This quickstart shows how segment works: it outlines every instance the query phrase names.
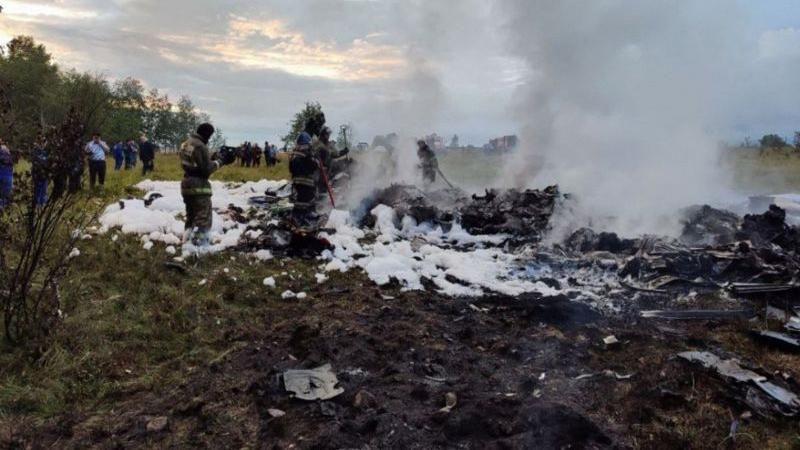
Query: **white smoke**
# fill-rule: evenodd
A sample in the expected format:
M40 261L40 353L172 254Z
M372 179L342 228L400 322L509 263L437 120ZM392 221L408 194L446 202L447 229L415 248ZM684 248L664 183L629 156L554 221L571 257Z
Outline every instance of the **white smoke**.
M503 182L525 187L559 183L563 191L573 193L579 202L578 217L572 216L573 225L590 225L627 234L650 233L674 233L678 224L677 209L699 202L710 202L724 195L724 175L719 168L717 137L713 133L719 108L740 62L737 33L741 32L741 17L734 2L719 0L654 1L624 0L559 0L511 0L498 5L509 20L507 31L513 53L527 62L528 70L517 113L523 124L519 152L506 163Z

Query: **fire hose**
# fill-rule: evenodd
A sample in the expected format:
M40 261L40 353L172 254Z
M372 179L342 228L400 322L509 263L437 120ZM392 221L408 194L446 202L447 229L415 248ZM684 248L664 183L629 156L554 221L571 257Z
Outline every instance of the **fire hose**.
M334 208L336 207L332 188L329 181L324 165L320 159L317 159L317 163L324 183L328 192L332 207Z
M448 180L443 173L440 168L437 167L436 169L439 174L445 183L452 189L454 189L454 185L448 181Z

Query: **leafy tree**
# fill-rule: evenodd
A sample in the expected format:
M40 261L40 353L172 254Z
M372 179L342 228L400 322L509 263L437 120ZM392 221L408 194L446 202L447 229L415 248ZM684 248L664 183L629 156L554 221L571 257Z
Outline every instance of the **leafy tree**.
M68 111L72 108L76 120L80 121L86 133L101 132L109 142L132 139L144 134L155 144L164 147L176 148L201 121L209 121L208 116L200 113L189 97L183 95L174 105L168 96L155 89L146 92L141 82L132 78L121 79L112 85L101 75L74 71L61 72L44 46L27 36L18 36L11 40L0 54L0 88L5 94L5 101L10 107L0 128L0 137L5 137L14 149L32 143L36 136L51 125L63 123Z
M759 142L761 147L765 149L767 148L778 149L788 146L784 138L776 134L767 134L762 137Z
M796 131L794 134L794 145L797 150L800 150L800 131Z
M68 105L73 108L78 119L82 124L87 134L91 134L95 132L105 132L109 123L108 119L112 111L113 94L107 81L100 75L70 71L62 76L59 95L60 103L55 109L59 112L51 119L56 122L60 117L65 117L67 112L63 109Z
M146 105L144 87L140 81L132 78L126 78L116 82L112 89L112 105L106 133L108 142L118 142L138 138L141 134L146 133L144 122L144 117Z
M200 123L200 117L191 99L187 96L182 96L179 100L176 106L176 110L172 115L172 119L169 123L170 146L174 148L180 147L181 143L187 139L189 133L193 132Z
M319 102L306 102L305 107L299 112L295 116L291 123L289 124L290 128L289 132L280 139L288 146L293 146L301 132L308 131L313 135L318 135L319 131L325 124L325 115Z
M172 109L172 105L167 95L160 95L159 91L154 88L149 91L145 97L145 109L143 115L143 130L150 140L160 146L165 147L170 146L170 137L169 132Z
M12 146L18 146L32 141L45 124L45 112L48 100L54 97L47 92L51 89L57 89L59 83L58 68L43 45L37 43L29 36L19 36L12 39L6 46L6 52L0 54L0 85L6 88L7 101L11 108L4 124L0 124L0 133L6 136L10 135L10 130L3 128L14 125L16 140L11 141Z

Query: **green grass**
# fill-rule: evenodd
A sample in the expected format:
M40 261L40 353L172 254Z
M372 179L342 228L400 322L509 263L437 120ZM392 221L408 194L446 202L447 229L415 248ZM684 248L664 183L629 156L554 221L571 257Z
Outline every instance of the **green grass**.
M146 252L137 237L123 236L115 243L105 235L78 243L82 254L73 260L69 277L61 283L64 319L52 335L44 352L29 346L13 347L0 343L0 427L22 423L23 419L36 422L73 410L105 409L127 392L173 385L188 376L192 368L212 361L231 346L225 331L235 334L259 323L258 309L281 300L279 288L269 289L260 284L266 276L275 276L283 290L288 287L280 273L289 270L300 280L313 280L314 265L300 261L256 263L242 256L216 255L192 262L188 275L165 269L164 262L172 259L160 245ZM94 197L92 203L98 210L122 197L141 194L132 186L144 179L140 168L115 172L110 160L105 187L85 194ZM247 168L228 166L215 173L211 179L234 182L288 178L287 164L283 161L275 167ZM180 180L182 173L177 155L158 155L154 171L145 177L155 180ZM20 163L16 171L26 171L26 163ZM201 279L208 279L207 285L199 286Z

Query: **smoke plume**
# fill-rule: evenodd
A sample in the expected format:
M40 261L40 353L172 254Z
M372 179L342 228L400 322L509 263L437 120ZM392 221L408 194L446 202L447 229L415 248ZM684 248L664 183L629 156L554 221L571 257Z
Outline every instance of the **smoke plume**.
M512 0L498 5L507 20L507 33L512 52L527 63L528 70L516 113L522 124L520 150L506 164L503 179L518 187L559 183L563 191L574 194L579 204L571 218L573 226L590 225L629 234L646 232L673 233L678 225L676 210L694 203L712 201L724 194L724 179L719 167L717 139L713 133L716 116L738 58L736 44L741 20L734 3L720 0L672 1L605 0L588 2L581 0Z

